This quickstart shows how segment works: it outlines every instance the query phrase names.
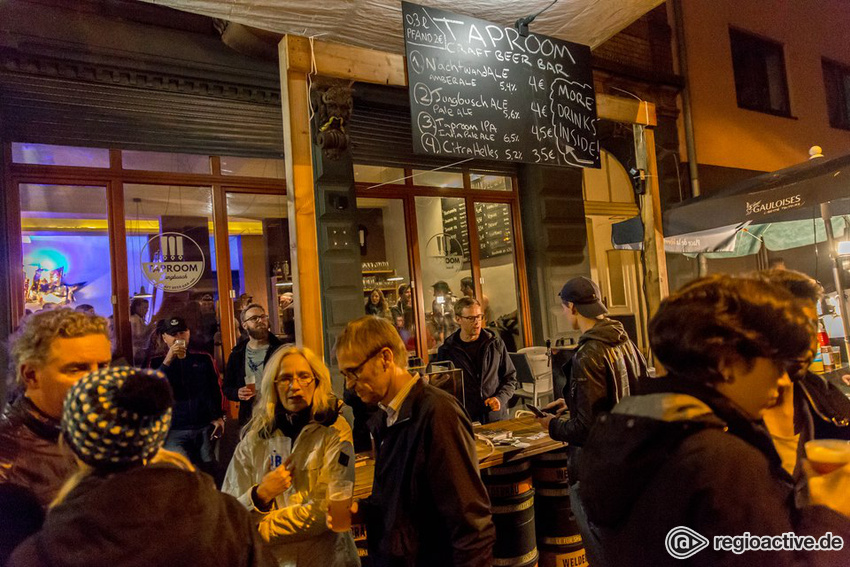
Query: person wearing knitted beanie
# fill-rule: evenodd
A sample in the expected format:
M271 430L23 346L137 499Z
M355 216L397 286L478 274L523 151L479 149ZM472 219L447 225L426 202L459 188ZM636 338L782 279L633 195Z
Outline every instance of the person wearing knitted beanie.
M89 374L76 383L65 400L62 418L62 441L69 447L80 463L80 473L69 479L50 509L42 530L20 545L9 560L8 566L102 567L117 565L129 567L149 567L178 565L241 566L250 567L270 565L268 558L248 513L233 497L218 492L210 476L196 472L188 461L162 449L171 421L173 395L168 381L161 372L127 367L105 369Z

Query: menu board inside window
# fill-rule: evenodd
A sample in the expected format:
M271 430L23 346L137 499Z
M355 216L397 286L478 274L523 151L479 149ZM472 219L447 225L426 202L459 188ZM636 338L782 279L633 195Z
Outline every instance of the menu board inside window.
M523 36L514 28L403 1L402 6L414 151L419 154L532 163L559 166L600 167L599 144L596 129L597 113L589 47L533 33Z
M480 259L482 260L506 254L513 254L512 230L510 212L508 207L501 203L475 203L475 210L478 221L478 230L480 246Z

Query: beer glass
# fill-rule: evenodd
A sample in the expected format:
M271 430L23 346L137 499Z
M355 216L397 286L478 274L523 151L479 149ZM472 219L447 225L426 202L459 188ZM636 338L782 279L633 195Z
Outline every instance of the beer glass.
M821 474L827 474L841 468L850 462L850 442L844 440L828 439L815 440L809 441L805 444L806 456L814 470Z
M353 482L348 480L337 480L329 483L328 488L329 504L328 513L331 518L334 532L348 532L351 528L351 510L353 491Z

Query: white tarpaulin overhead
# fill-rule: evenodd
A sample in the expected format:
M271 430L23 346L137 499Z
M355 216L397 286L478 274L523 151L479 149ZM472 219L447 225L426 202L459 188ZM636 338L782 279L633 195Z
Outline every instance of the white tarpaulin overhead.
M396 0L142 0L184 11L226 20L277 33L320 37L326 41L366 47L388 52L403 53L401 1ZM529 25L532 32L596 47L660 4L664 0L560 0ZM450 0L423 0L418 3L487 20L504 25L512 25L518 19L538 12L551 4L551 0L490 0L484 1Z

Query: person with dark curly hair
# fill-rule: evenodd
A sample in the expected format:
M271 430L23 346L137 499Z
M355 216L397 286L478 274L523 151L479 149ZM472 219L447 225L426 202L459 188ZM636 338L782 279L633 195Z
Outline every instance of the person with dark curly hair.
M584 446L577 470L587 515L608 565L718 565L765 566L850 564L849 550L799 553L787 550L735 552L710 545L717 536L781 536L790 532L820 537L828 531L846 538L850 535L850 506L834 487L850 484L850 470L841 469L822 478L809 478L811 501L800 509L794 505L794 481L786 471L761 420L765 410L777 401L780 389L806 368L815 343L815 331L801 305L785 288L752 279L718 275L694 281L664 300L649 325L651 348L669 374L645 384L640 394L624 398L612 411L599 417ZM666 543L684 525L708 540L709 545L684 562L672 556Z

